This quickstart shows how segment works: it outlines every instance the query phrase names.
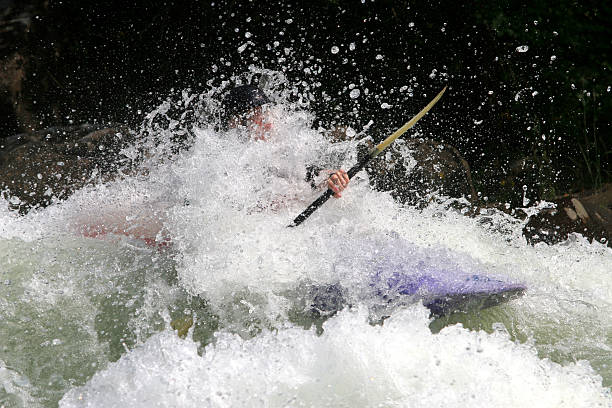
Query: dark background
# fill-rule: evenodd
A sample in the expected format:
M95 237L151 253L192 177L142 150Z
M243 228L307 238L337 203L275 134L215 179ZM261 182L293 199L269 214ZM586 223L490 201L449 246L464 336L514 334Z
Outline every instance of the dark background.
M249 65L285 72L291 84L315 97L310 106L324 127L346 124L358 130L374 119L371 134L377 139L399 126L426 104L447 83L449 90L430 118L418 126L423 135L455 146L472 166L476 189L493 200L519 205L525 184L531 198L551 199L564 193L599 187L612 179L610 163L612 102L611 45L612 3L589 1L401 1L341 0L287 1L277 4L252 1L111 1L89 6L80 1L0 1L0 138L53 126L84 123L139 125L145 114L175 90L205 91L246 70ZM358 100L349 98L349 83L362 90ZM253 42L240 53L237 49L248 41Z

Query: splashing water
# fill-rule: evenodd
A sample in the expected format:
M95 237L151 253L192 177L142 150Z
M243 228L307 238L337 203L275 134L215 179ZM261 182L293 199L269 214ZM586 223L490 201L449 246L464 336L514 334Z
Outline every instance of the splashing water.
M149 406L153 403L169 406L285 406L289 404L308 406L412 406L416 400L419 406L441 406L458 405L510 407L523 406L535 401L550 407L606 404L592 370L584 361L564 369L549 361L540 361L530 347L513 344L503 331L488 335L481 332L472 332L454 325L433 336L429 332L427 314L422 308L412 307L390 318L382 327L368 325L365 314L345 312L325 324L325 333L319 337L312 331L290 328L268 333L247 341L231 334L219 334L214 345L207 346L202 357L197 355L197 346L191 341L181 341L167 331L152 337L146 344L106 370L95 375L87 386L70 391L62 402L67 406L80 406L84 400L93 405L109 405ZM123 392L108 394L118 382L125 387Z
M116 406L506 406L571 407L612 406L612 289L610 248L575 237L558 246L527 245L521 235L522 223L496 212L469 219L451 210L443 197L424 209L401 206L386 193L372 191L364 174L355 177L342 199L330 201L298 228L285 228L318 194L304 178L308 166L347 168L356 161L355 142L330 143L319 131L312 130L312 116L288 102L289 91L275 95L280 104L269 109L275 123L267 141L248 141L247 129L220 130L207 107L214 106L215 90L199 97L185 94L179 105L167 104L150 114L144 130L150 150L139 170L113 182L83 189L65 201L20 217L0 206L0 339L0 402L9 406ZM371 273L377 265L396 264L408 268L422 263L526 283L529 289L523 298L486 310L430 319L428 310L418 302L386 305L368 291ZM345 310L335 315L313 315L307 307L310 288L336 284L345 289ZM186 132L176 121L159 127L155 119L169 114L170 109L190 110L196 105L203 110L190 130L192 146L176 153L169 140ZM184 340L178 337L170 324L191 317L195 323ZM136 158L137 147L125 153Z

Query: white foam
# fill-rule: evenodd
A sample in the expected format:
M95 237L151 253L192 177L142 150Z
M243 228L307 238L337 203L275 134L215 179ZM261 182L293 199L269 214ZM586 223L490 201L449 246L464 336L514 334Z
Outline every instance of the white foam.
M436 407L459 406L484 407L580 407L611 406L612 397L587 363L579 362L564 367L539 358L532 347L512 343L504 332L487 333L469 331L458 326L448 327L435 336L429 331L427 313L423 307L414 306L393 316L381 326L367 325L365 312L346 311L326 322L323 336L295 327L266 333L246 341L230 333L217 333L216 344L207 347L202 357L197 355L197 346L190 340L180 340L171 332L161 333L94 376L87 385L70 391L60 402L61 407L129 406L134 407L165 406L199 407L354 406L367 407L388 406Z

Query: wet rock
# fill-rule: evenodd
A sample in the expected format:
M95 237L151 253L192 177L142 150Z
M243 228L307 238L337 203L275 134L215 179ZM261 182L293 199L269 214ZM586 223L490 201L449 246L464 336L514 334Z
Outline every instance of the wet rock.
M0 93L3 97L0 101L2 111L14 116L21 129L28 129L32 130L37 128L37 121L32 112L31 102L23 98L23 84L26 77L26 67L28 62L27 58L17 53L16 53L0 61Z
M0 3L0 56L6 53L10 53L15 47L28 33L32 20L38 9L45 7L39 2L8 0L2 0Z
M536 214L532 215L523 230L523 234L529 243L534 244L540 242L551 244L565 241L571 233L578 233L586 237L590 241L594 240L604 243L612 247L611 239L612 235L612 184L608 184L598 191L560 197L552 201L555 208L542 209Z
M20 134L0 140L0 190L5 198L9 199L12 207L24 212L34 207L49 205L54 199L64 199L73 192L89 183L110 179L115 175L117 169L126 161L120 152L135 136L125 127L102 128L88 124L72 126L56 127L34 132Z
M30 2L22 2L10 0L1 0L0 5L0 114L4 119L0 125L0 129L36 129L38 122L32 112L32 106L30 101L23 97L24 83L27 77L27 69L30 59L21 49L28 37L31 25L38 8L44 6Z
M366 168L373 186L377 189L383 191L390 191L393 197L404 203L413 204L426 203L431 193L435 193L455 198L468 197L474 204L477 196L472 182L469 164L453 146L428 139L399 139L377 158L370 162ZM375 144L371 143L368 148L373 148Z

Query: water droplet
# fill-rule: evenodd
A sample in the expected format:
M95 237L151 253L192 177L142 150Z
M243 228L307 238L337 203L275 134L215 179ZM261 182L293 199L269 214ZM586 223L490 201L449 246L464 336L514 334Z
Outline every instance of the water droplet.
M359 97L361 92L360 91L358 88L354 88L356 89L352 89L350 93L350 97L353 99L355 99Z
M339 52L339 48L336 46L332 46L331 50L332 54L337 54Z
M523 53L528 51L529 47L527 45L524 45L520 46L516 48L516 52Z

